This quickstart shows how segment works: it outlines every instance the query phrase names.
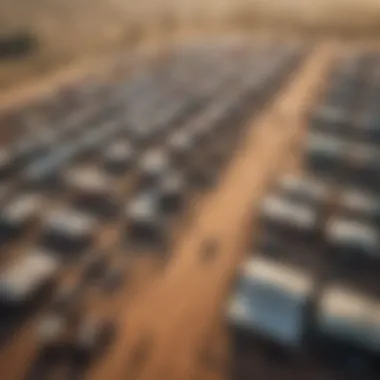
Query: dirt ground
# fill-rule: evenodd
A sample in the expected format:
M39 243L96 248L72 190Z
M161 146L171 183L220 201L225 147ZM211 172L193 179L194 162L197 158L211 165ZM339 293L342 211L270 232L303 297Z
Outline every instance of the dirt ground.
M105 356L89 371L87 378L93 380L118 380L127 379L158 380L227 379L229 358L228 336L223 319L223 306L226 300L238 266L247 249L247 245L255 218L255 210L269 182L280 172L294 169L297 165L307 110L323 91L324 79L331 64L337 56L340 47L333 43L321 43L316 46L304 63L274 99L250 124L246 135L222 176L217 187L195 202L192 216L175 241L169 255L170 260L163 266L159 259L147 257L138 259L131 257L131 278L122 293L103 306L118 319L119 329L116 341ZM31 361L32 343L28 343L22 333L15 343L7 348L7 352L0 352L0 368L4 368L2 376L5 380L21 380L25 370L24 365L9 365L8 361L27 363ZM204 260L202 245L204 241L210 239L217 242L217 250L210 259Z
M305 119L305 112L323 87L323 79L336 51L333 45L327 44L317 47L305 64L275 100L251 126L244 142L236 153L215 191L206 196L196 207L193 219L173 249L171 260L164 270L152 278L146 288L128 305L122 318L122 329L117 343L104 361L88 377L97 380L108 378L117 379L127 378L156 379L206 379L227 378L228 374L222 364L228 363L228 350L223 323L223 305L236 269L245 251L253 215L254 206L258 203L269 181L286 165L291 165L291 152L299 142ZM201 246L203 241L210 238L218 242L219 248L211 262L202 261ZM134 357L134 349L147 340L143 363L137 369ZM205 356L216 356L217 368L210 368L205 361Z

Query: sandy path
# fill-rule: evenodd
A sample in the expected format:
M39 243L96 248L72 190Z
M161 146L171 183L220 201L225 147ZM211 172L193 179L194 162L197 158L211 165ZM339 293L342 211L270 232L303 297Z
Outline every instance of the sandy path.
M199 356L201 348L207 343L211 346L219 325L222 304L246 246L252 215L252 206L259 201L269 180L282 168L292 144L296 144L304 124L305 112L322 88L326 72L335 55L336 47L332 44L324 44L317 47L290 83L279 95L276 101L249 127L244 144L229 165L216 190L208 195L196 206L195 215L184 236L174 248L171 262L151 283L146 291L121 314L121 326L118 340L105 359L88 376L95 380L110 379L201 379L201 374L207 375ZM212 262L204 263L200 255L200 247L203 241L210 238L218 241L219 249ZM142 366L137 366L133 355L141 356ZM133 351L141 345L140 353ZM209 379L215 378L210 374Z

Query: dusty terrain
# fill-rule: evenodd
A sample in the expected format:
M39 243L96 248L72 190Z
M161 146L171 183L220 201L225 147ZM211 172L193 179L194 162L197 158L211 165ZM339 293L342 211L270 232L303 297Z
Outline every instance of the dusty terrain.
M0 38L20 31L30 33L38 41L38 47L35 53L25 59L0 61L0 87L8 87L29 77L44 74L58 67L63 67L74 62L86 61L91 58L128 50L152 40L159 44L165 43L168 38L185 36L196 33L202 36L217 33L241 32L250 35L252 31L271 30L276 34L293 33L312 36L331 35L347 38L368 37L377 39L380 31L380 7L378 2L371 0L343 0L308 2L297 0L279 0L268 2L257 0L248 0L208 2L201 1L147 0L136 2L124 0L99 0L95 1L83 0L72 0L63 2L55 0L21 0L15 1L5 0L0 3Z

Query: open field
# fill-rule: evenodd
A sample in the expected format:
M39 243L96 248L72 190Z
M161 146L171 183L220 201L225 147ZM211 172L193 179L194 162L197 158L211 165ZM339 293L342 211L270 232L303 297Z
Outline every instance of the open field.
M366 38L377 39L380 29L380 5L374 0L349 0L320 1L312 3L298 0L280 0L268 2L253 0L206 2L200 1L146 0L138 2L115 0L111 1L99 0L95 2L86 0L61 2L53 0L20 0L13 2L7 0L0 3L0 37L16 31L28 31L37 39L39 46L37 52L25 60L4 62L0 62L0 87L7 87L35 75L43 75L57 68L66 66L73 63L91 60L95 57L131 49L149 41L159 45L167 43L167 39L177 38L182 39L195 34L199 37L206 35L232 33L251 33L260 30L267 32L308 35L312 38L331 35L346 39Z

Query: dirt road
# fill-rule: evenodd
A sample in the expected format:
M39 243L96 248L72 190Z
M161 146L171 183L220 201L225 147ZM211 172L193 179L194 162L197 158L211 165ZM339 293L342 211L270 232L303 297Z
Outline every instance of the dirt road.
M125 312L121 313L121 329L118 340L106 357L88 376L93 380L108 379L206 379L227 378L228 349L223 331L223 305L237 266L245 252L250 234L253 210L270 180L292 160L291 152L300 142L299 138L305 123L306 110L323 89L323 79L336 54L336 46L326 43L315 48L303 66L288 83L275 100L250 126L245 139L220 181L216 189L205 197L196 206L194 217L173 249L171 260L165 268L150 280L145 289L126 305ZM205 261L201 243L210 239L217 242L217 250L210 259Z

